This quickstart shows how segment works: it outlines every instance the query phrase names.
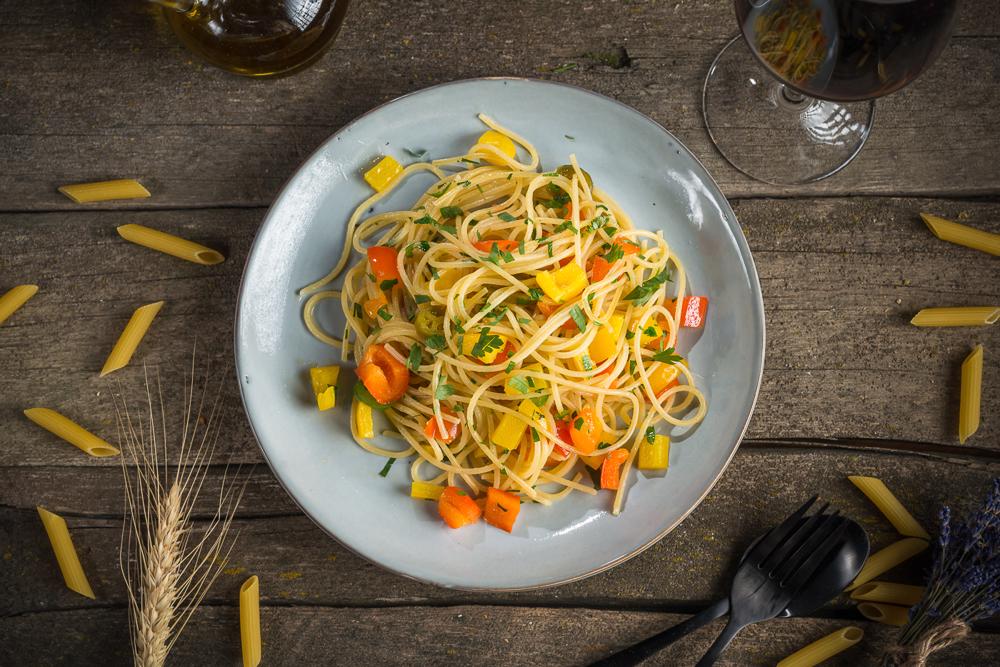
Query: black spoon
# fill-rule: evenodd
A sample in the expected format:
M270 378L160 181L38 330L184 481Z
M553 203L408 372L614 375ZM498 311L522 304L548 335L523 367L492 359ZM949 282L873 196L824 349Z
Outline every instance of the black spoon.
M803 587L778 617L804 616L813 612L838 594L854 580L868 556L870 547L867 535L860 525L846 518L847 523L840 546L820 568L812 580ZM623 667L635 665L687 634L728 613L731 603L727 597L716 602L694 616L670 628L591 665L591 667ZM765 536L760 536L744 552L744 556Z

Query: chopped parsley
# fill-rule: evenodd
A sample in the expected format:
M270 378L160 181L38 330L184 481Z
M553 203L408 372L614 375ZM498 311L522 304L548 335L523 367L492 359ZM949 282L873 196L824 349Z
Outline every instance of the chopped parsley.
M579 234L579 232L573 224L571 220L567 220L554 228L553 233L559 233L563 231L569 230L574 233Z
M490 327L483 327L476 342L473 347L471 353L473 357L484 358L491 352L498 350L503 347L504 341L500 336L490 333Z
M354 305L353 312L354 316L359 319L363 317L363 311L362 307L360 303L355 303Z
M525 243L524 239L520 239L518 242L518 250L519 254L524 255L525 253Z
M385 291L390 290L398 283L398 279L391 279L387 280L382 280L379 286L381 290Z
M392 319L392 315L386 306L382 306L376 313L384 320L388 321Z
M581 332L586 331L587 325L587 321L581 309L578 305L575 305L570 308L569 313L571 317Z
M438 225L437 220L429 215L425 215L413 221L415 225Z
M538 442L540 441L540 437L538 432L535 427L530 427L531 435L533 443L534 442Z
M584 424L584 419L581 417L577 417L574 421L573 426L578 431L582 431Z
M524 317L517 317L517 322L522 325L533 324L534 322L535 321L530 318Z
M405 253L406 257L412 257L415 250L425 252L430 249L430 245L428 241L418 241L410 244L406 246Z
M516 365L514 361L510 361L505 370L505 373L509 374L510 373L516 368Z
M440 209L440 212L443 218L450 218L461 217L463 216L463 212L461 208L456 206L445 206Z
M394 458L389 458L384 466L379 473L382 478L387 477L392 466L396 459Z
M598 444L597 448L598 450L602 450L608 448L613 444L611 443L603 442Z
M528 383L528 378L522 375L516 375L511 377L507 381L507 386L519 393L523 394L527 393L531 393L532 390Z
M654 444L656 434L654 428L651 426L646 429L645 434L645 441L651 445Z
M466 331L457 319L453 319L452 322L453 326L458 333L465 333Z
M419 343L413 343L410 350L407 365L413 372L417 372L421 363L423 346Z
M615 261L624 257L624 252L622 248L619 244L615 243L616 244L612 244L610 250L605 254L604 258L609 264L615 262Z
M683 359L680 355L675 354L674 348L671 347L656 353L652 357L653 361L669 364L675 364Z
M451 188L452 182L449 182L444 185L442 189L432 194L433 197L438 198L444 194Z
M626 340L630 340L634 338L635 336L635 332L631 330L627 330L625 336Z
M425 342L427 347L436 350L440 351L445 349L446 345L445 338L441 335L433 335L428 337Z
M432 278L436 280L440 278L440 275L434 266L430 267L430 271Z
M669 269L665 268L660 272L636 287L623 297L624 300L629 300L636 301L637 305L641 305L647 301L664 283L671 280Z
M584 354L581 358L582 365L585 371L589 371L593 370L594 366L592 361L588 355Z
M629 363L629 373L633 375L634 375L636 368L637 364L635 360L630 360Z
M471 180L466 180L456 183L459 185L463 187L467 187L471 184Z
M427 295L417 294L413 297L416 304L421 304L430 302L431 298Z
M512 222L517 219L515 217L506 212L501 212L498 216L498 218L506 222Z
M436 389L435 394L435 398L439 400L445 399L449 397L455 393L455 388L450 385L446 384L439 384Z
M437 225L438 229L443 232L447 232L453 235L457 234L457 228L453 225Z

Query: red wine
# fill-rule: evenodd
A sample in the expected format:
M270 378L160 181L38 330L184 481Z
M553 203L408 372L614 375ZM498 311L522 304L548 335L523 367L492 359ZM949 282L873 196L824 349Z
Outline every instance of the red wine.
M957 0L736 0L737 17L745 38L751 49L772 73L791 87L814 97L838 101L864 100L887 95L907 85L931 65L946 44L954 24Z

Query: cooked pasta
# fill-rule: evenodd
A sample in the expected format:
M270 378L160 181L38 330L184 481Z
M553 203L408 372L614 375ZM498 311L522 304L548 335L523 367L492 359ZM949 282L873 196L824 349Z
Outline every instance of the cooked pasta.
M1000 255L1000 234L991 233L948 220L931 214L921 213L921 217L932 233L939 239L995 255Z
M128 241L187 261L203 265L214 265L223 262L225 258L221 253L205 246L168 233L137 224L127 224L117 227L117 231L121 237Z
M848 476L848 478L879 510L901 535L929 540L930 536L880 479L871 477L857 476Z
M3 324L11 315L28 301L38 290L38 286L29 284L16 286L0 296L0 324Z
M259 604L259 581L256 575L247 579L240 588L239 607L243 667L255 667L261 662L261 642Z
M127 365L131 359L139 344L148 330L153 320L163 306L164 301L159 301L137 308L126 325L108 356L102 369L100 375L102 377Z
M880 582L876 581L861 585L852 591L851 598L859 601L885 603L909 607L918 603L923 596L925 589L921 586L912 585L889 582Z
M60 516L41 507L36 507L52 547L58 565L67 587L73 591L91 599L95 599L95 595L84 572L64 519Z
M59 187L58 191L77 203L87 203L126 199L149 198L151 193L135 179L121 179L109 181L74 184Z
M800 649L777 663L777 667L813 667L851 647L860 641L864 635L863 630L855 626L849 626L837 630L822 638Z
M642 447L653 445L656 425L691 428L703 419L708 405L686 360L674 351L679 328L703 323L708 299L689 295L685 268L662 234L636 229L626 212L574 160L554 171L539 173L539 155L530 142L480 115L489 128L467 154L365 176L378 191L359 205L347 222L348 241L329 274L302 289L305 324L318 339L340 348L342 361L353 357L359 366L355 400L381 409L408 446L384 451L359 436L360 425L373 434L367 415L353 414L352 431L361 447L392 459L417 455L409 470L414 482L463 486L474 496L488 491L547 505L576 490L613 489L612 512L620 512L628 476ZM408 177L430 173L435 180L410 209L368 214L373 206ZM323 299L339 297L348 325L339 339L318 326L314 310ZM600 481L588 484L579 457L599 456ZM347 270L339 291L329 287L347 266L352 250L367 256ZM471 518L477 510L458 500ZM520 162L516 146L527 156Z
M1000 307L986 306L982 307L963 307L929 308L919 311L911 320L911 324L921 327L944 327L981 326L995 324L1000 318Z
M872 555L867 559L857 577L845 590L849 592L891 569L926 549L930 543L923 539L907 537L891 544Z
M867 618L874 621L885 624L900 627L907 624L909 617L909 607L871 602L860 602L857 607L859 612Z
M119 454L119 450L108 443L57 412L46 408L31 408L23 411L26 417L51 433L77 447L88 454L95 457L105 457Z
M958 434L960 443L964 444L978 429L980 425L981 393L983 362L983 346L978 344L963 362L961 369L960 405Z

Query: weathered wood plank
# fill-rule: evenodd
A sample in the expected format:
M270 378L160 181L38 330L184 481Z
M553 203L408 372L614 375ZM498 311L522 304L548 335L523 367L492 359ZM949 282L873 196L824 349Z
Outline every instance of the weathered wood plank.
M336 664L385 664L584 665L684 619L684 615L604 610L474 606L383 608L262 607L263 661L270 665ZM129 664L130 660L125 609L50 612L0 619L0 632L9 639L0 645L0 662L7 664ZM861 643L823 665L840 666L874 664L895 635L895 629L862 621L805 618L776 620L752 626L739 636L717 665L745 667L771 665L801 646L841 627L858 624L866 634ZM210 605L199 610L171 654L171 663L188 665L233 665L241 661L237 609ZM937 664L989 664L1000 658L1000 635L977 633L934 656ZM693 664L722 628L719 621L676 643L644 665Z
M123 204L143 207L266 204L303 159L337 128L381 102L429 85L483 75L537 76L587 87L630 104L671 129L705 163L729 196L781 193L995 194L1000 181L994 157L1000 145L992 112L1000 100L1000 88L987 84L994 79L1000 24L989 0L963 3L958 33L939 62L913 85L880 102L876 126L868 146L854 165L832 179L805 187L781 189L751 181L728 166L711 145L702 124L700 92L709 63L737 27L729 3L640 1L580 7L575 1L519 3L516 9L490 2L465 2L457 21L453 6L427 2L355 2L336 45L317 66L292 78L252 82L199 64L179 45L154 7L122 1L70 6L49 0L35 3L9 3L0 9L0 58L6 63L0 112L0 210L76 209L54 189L65 182L128 176L141 177L155 195L151 200ZM601 63L601 54L624 44L631 64L617 69ZM576 67L554 74L559 65Z
M968 220L986 229L1000 230L1000 204L914 199L811 200L741 200L735 206L753 248L764 291L768 327L766 369L760 399L748 435L752 439L803 438L886 438L917 442L955 444L959 361L972 344L982 341L988 350L1000 349L1000 327L977 329L917 329L906 323L913 312L925 306L988 304L1000 300L1000 274L992 257L934 239L914 214L925 209ZM0 351L0 413L5 420L7 445L0 449L0 463L8 465L66 464L118 466L115 461L89 460L28 422L20 413L31 405L62 407L110 439L116 438L108 392L116 385L97 376L106 354L136 305L160 299L167 300L139 355L153 368L162 367L168 400L180 393L194 340L200 341L200 356L214 360L215 375L225 378L238 280L262 209L194 211L0 214L4 253L0 267L0 286L25 282L40 283L42 291L2 327ZM115 225L138 221L224 249L229 260L216 267L197 266L130 245L116 237ZM967 446L981 448L1000 448L1000 355L986 354L982 428ZM227 388L226 446L251 463L261 460L231 384ZM127 371L131 393L139 392L138 371Z
M261 595L268 602L341 606L470 602L686 609L722 596L732 566L747 545L815 492L866 527L876 549L897 538L891 527L845 477L850 474L878 475L929 530L935 529L937 507L944 502L963 509L986 494L991 476L1000 473L1000 466L965 466L894 455L835 451L741 450L715 489L698 509L669 536L632 560L604 574L554 589L516 594L475 594L442 589L393 575L347 551L299 513L263 465L254 471L238 525L240 537L224 575L209 595L210 602L231 600L247 573L257 574L266 583ZM122 496L118 472L106 469L90 469L81 483L79 468L0 468L0 587L10 592L0 600L0 616L57 608L94 607L123 601L117 558L121 529L120 520ZM69 516L74 539L98 600L92 603L64 588L49 546L34 509L36 503ZM919 582L924 562L918 561L889 575L892 580ZM845 610L850 601L837 600L831 608ZM215 489L215 476L205 490ZM627 506L621 520L628 520Z

